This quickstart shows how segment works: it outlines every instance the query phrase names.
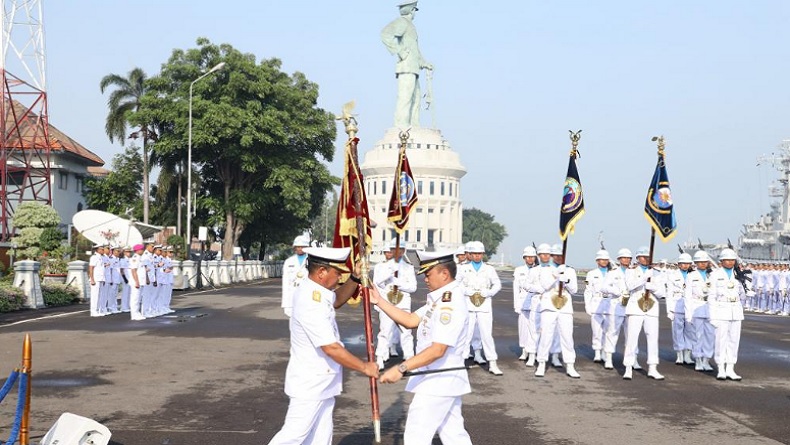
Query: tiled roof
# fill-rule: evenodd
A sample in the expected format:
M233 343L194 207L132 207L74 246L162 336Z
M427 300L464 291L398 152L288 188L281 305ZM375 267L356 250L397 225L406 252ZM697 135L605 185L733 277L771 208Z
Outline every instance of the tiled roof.
M105 164L104 160L49 123L49 136L51 149L55 151L66 152L84 159L97 166L101 166ZM37 115L31 111L30 114L30 119L25 120L20 128L22 138L26 140L23 144L26 143L35 136L36 129L31 126L38 122ZM28 107L14 100L14 110L17 116L23 115ZM15 140L16 134L11 134L10 145L16 145L17 141ZM6 114L6 122L11 122L14 120L9 111Z

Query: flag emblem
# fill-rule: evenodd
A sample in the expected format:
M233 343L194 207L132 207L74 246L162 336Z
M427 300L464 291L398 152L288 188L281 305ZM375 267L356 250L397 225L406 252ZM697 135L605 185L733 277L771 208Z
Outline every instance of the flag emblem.
M565 183L561 211L564 213L570 213L579 209L583 204L583 196L581 184L579 182L576 178L567 177Z
M406 207L410 202L415 196L416 190L413 178L405 172L401 172L399 184L400 205Z

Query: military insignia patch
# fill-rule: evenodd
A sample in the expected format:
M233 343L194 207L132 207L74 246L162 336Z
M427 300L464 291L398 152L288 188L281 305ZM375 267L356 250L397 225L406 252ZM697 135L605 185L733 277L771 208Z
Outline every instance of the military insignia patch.
M449 291L447 291L443 293L441 301L444 302L450 302L452 299L452 293Z
M451 322L452 317L451 313L447 312L442 312L439 317L440 324L447 325Z
M321 292L317 290L314 290L312 296L313 301L317 302L321 302Z

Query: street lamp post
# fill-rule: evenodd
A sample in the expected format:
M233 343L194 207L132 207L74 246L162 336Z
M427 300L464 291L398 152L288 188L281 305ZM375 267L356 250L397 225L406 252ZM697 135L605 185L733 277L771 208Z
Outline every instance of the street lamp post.
M211 74L223 68L226 62L221 62L199 77L191 82L189 90L189 106L188 129L188 142L187 189L187 213L186 230L187 252L187 259L191 259L191 219L192 211L191 207L192 201L192 180L191 176L192 170L192 108L193 88L194 84Z

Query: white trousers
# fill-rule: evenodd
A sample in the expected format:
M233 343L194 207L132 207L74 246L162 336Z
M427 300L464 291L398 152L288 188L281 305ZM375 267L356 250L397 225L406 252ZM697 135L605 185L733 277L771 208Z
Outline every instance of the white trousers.
M659 324L658 317L654 317L642 315L627 315L626 332L626 337L623 362L624 366L633 366L636 360L639 336L640 332L644 329L647 345L647 365L656 365L659 363L658 346Z
M518 338L519 347L523 350L526 346L526 340L528 335L527 328L527 322L528 324L527 316L524 311L519 311L517 320Z
M170 282L165 285L165 290L163 294L162 305L163 312L166 312L170 310L170 306L172 297L172 292L173 286Z
M537 354L537 361L542 362L547 361L555 338L558 334L559 338L563 361L566 364L574 364L576 357L573 338L573 314L550 311L544 311L540 313L540 337Z
M437 396L422 394L415 394L409 408L405 428L403 445L431 445L434 436L437 431L443 444L452 445L472 445L471 439L464 427L464 420L462 414L462 396Z
M90 286L90 316L97 316L100 314L99 310L100 306L101 294L101 290L103 286L104 282L94 282L96 283Z
M130 312L130 297L131 289L133 286L129 283L124 283L122 288L121 295L121 311L126 312Z
M693 347L695 335L694 325L690 322L687 322L683 313L675 313L671 328L672 329L673 347L675 351L691 350Z
M130 291L129 302L130 310L130 314L131 318L137 318L142 317L141 304L141 296L144 292L145 286L141 286L140 288L137 288L133 285L129 285Z
M737 359L741 333L741 320L733 321L716 321L717 325L715 329L715 360L718 365L729 364L733 364L737 363Z
M270 441L268 445L300 445L304 444L317 445L332 445L333 421L332 417L335 401L333 397L322 400L307 400L291 398L289 404L283 427Z
M156 298L158 290L158 286L154 286L152 282L150 285L147 285L141 288L142 289L141 296L141 309L144 317L154 317L157 315L154 310L154 305Z
M695 335L692 347L692 355L696 358L712 358L714 353L715 332L715 328L710 324L710 320L706 318L696 318L696 317L692 319Z
M397 344L396 339L398 339L404 354L404 359L411 358L414 354L414 343L412 329L403 328L398 325L389 317L384 312L379 312L379 332L377 338L376 353L376 357L381 359L388 360L390 347Z
M604 351L610 354L614 354L625 318L626 317L622 316L607 314L606 330L605 339Z
M112 284L106 284L106 295L105 299L106 305L106 309L108 313L117 313L118 311L117 297L118 293L118 286L117 282Z
M601 351L603 348L605 334L606 330L606 326L607 318L605 314L599 314L593 313L591 316L591 329L592 333L591 346L594 351Z
M539 316L538 312L534 310L520 312L525 319L524 328L524 334L525 336L524 347L528 353L537 354L537 349L539 336L537 328L538 324L537 320ZM519 326L520 332L521 334L521 326Z
M494 361L498 359L496 351L495 344L492 333L493 325L493 317L491 312L469 312L468 324L470 334L474 331L475 327L479 328L480 339L478 344L475 344L473 337L470 341L474 350L478 350L482 347L485 357L488 361Z

